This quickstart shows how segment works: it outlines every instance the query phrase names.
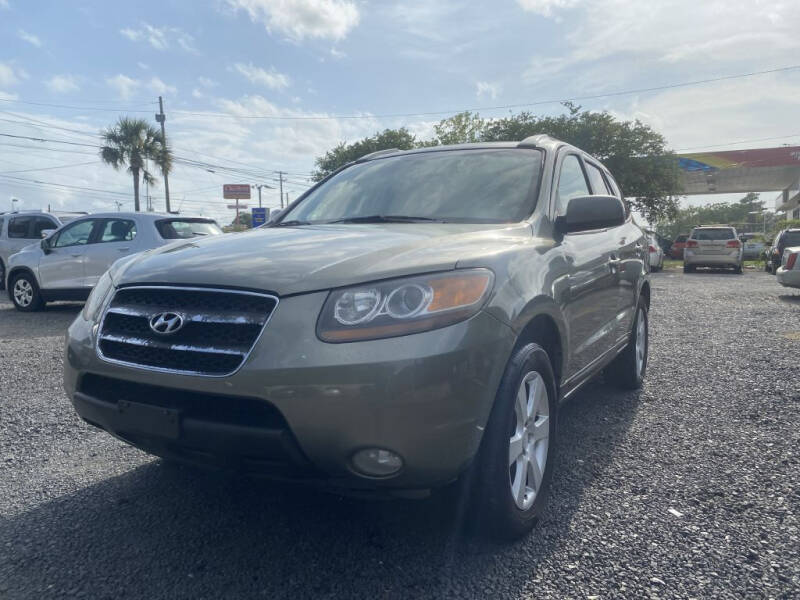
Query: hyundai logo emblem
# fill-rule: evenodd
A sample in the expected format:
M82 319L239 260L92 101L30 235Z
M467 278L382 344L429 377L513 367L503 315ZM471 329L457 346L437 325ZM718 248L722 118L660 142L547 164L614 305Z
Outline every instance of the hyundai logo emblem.
M152 331L160 335L167 335L175 333L183 327L184 323L184 318L179 314L171 312L162 312L157 314L156 314L150 318L149 325Z

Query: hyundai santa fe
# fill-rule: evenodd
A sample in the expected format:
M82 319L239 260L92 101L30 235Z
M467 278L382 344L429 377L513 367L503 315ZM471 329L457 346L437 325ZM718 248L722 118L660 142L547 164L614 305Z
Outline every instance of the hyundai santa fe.
M246 233L186 240L119 260L98 282L83 310L70 327L66 342L65 387L80 417L125 441L161 457L320 486L339 492L421 496L443 487L462 494L481 528L494 538L515 538L529 531L543 510L553 472L559 402L604 368L606 379L626 388L640 387L648 364L648 241L627 210L614 177L601 163L575 147L543 135L519 141L373 153L342 168L306 192L272 223Z

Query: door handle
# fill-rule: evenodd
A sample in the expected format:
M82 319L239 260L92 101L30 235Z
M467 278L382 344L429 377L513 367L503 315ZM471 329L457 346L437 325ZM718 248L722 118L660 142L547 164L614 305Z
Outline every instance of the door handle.
M70 254L71 257L78 258L82 256L82 254Z
M124 252L130 250L130 248L129 247L126 247L122 248L118 248L119 253L120 252Z

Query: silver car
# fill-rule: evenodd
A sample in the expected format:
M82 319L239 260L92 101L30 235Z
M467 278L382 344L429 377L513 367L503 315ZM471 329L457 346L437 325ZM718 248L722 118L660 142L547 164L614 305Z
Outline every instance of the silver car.
M64 300L85 300L99 279L117 259L178 240L222 234L222 229L211 219L149 213L115 213L89 215L74 220L62 226L48 237L30 245L8 258L6 281L9 297L19 311L31 311L41 309L47 301Z
M34 242L41 240L43 232L56 229L81 214L75 213L53 213L38 211L20 211L0 215L0 289L4 288L6 268L9 257Z
M699 267L733 268L736 273L742 273L743 253L742 243L739 239L735 227L720 225L694 227L687 241L684 253L684 273L693 272Z

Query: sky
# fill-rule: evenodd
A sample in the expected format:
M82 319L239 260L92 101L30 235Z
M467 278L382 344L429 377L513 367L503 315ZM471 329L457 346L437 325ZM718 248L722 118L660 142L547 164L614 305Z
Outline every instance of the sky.
M154 120L159 95L164 98L167 134L177 160L169 180L173 208L230 222L234 216L221 196L222 183L258 183L278 188L278 171L286 172L284 189L292 199L308 187L314 159L341 142L352 142L385 128L405 126L424 139L437 121L464 109L476 110L486 118L527 110L540 114L561 114L560 99L597 96L577 102L587 109L608 111L622 119L640 119L664 135L673 150L737 149L799 143L800 69L650 91L634 91L800 65L800 3L795 0L657 0L496 0L492 1L244 0L109 2L105 0L0 0L0 135L0 211L10 209L13 196L18 209L103 210L133 210L131 175L100 163L98 132L124 114ZM165 208L162 184L149 188L155 210ZM278 190L263 188L264 206L278 206ZM737 196L692 196L692 204L736 199ZM771 207L777 191L762 194Z

